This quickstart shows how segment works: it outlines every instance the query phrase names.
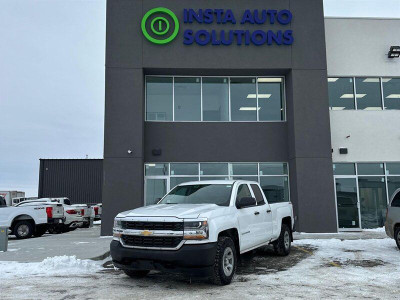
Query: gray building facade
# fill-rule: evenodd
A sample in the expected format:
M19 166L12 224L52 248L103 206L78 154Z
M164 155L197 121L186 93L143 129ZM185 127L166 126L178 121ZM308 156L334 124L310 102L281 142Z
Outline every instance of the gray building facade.
M103 206L102 235L111 235L114 217L120 212L145 205L151 185L153 189L160 183L172 189L172 176L177 174L175 163L199 164L199 179L204 173L202 164L227 163L228 177L234 178L235 168L256 163L258 180L266 174L261 171L264 165L285 164L288 193L295 209L297 230L307 232L337 232L337 222L333 176L323 6L322 0L303 0L201 1L109 0L107 6L105 134L103 174ZM206 119L212 115L205 111L208 78L222 78L226 84L227 114L216 121ZM141 28L142 19L151 9L165 7L176 15L179 25L177 36L166 44L157 44L147 38L142 31L149 31L152 38L165 31L174 32L173 20L163 23L169 17L160 13ZM282 88L280 106L282 112L280 120L263 116L262 100L273 99L274 92L262 92L260 87L265 84L278 82ZM169 95L171 81L172 116L168 117L168 112L152 111L153 81L169 91L155 92L159 103L162 95ZM165 182L147 180L146 172L158 164L168 169ZM238 100L247 78L252 78L246 86L257 85L257 90ZM193 106L186 107L187 102L196 103L194 95L199 94L199 116L193 116ZM253 107L235 106L237 102L246 103L254 100ZM220 43L224 34L229 38L234 37L233 42ZM222 104L216 111L221 116ZM292 40L285 34L292 31ZM193 78L192 82L179 78ZM165 180L154 176L154 180ZM263 14L262 10L271 10ZM233 33L229 30L240 30ZM234 15L235 23L230 15Z

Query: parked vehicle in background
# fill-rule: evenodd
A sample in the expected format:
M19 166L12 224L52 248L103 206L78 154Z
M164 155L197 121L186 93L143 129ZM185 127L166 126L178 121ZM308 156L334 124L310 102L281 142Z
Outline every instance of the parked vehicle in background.
M390 200L390 203L387 209L387 213L386 217L385 228L387 235L395 240L398 247L400 250L400 189L397 189L393 194Z
M62 227L53 227L49 228L49 233L60 233L70 231L82 226L83 224L83 218L81 215L81 209L64 203L70 203L68 198L40 198L35 200L28 200L21 203L16 206L26 203L55 203L59 204L63 207L65 220Z
M7 205L4 197L2 196L0 196L0 207L6 207Z
M18 197L16 198L12 198L12 206L14 206L23 201L31 200L35 200L39 198L37 197Z
M71 206L81 209L81 214L83 218L83 223L82 228L89 228L91 223L92 224L93 224L94 216L94 211L92 208L85 204L75 204Z
M284 256L290 253L294 221L292 204L288 202L284 203L269 204L258 182L237 180L236 181L200 181L184 183L175 187L155 205L140 208L118 214L115 219L113 233L113 240L110 246L112 259L115 266L121 269L129 276L133 277L144 276L152 269L170 272L183 272L194 276L211 277L215 283L221 285L229 284L234 276L239 255L260 247L271 244L278 255Z
M92 207L94 211L95 215L95 219L93 220L101 220L102 208L102 204L100 203L98 204L92 206Z
M25 192L17 191L0 191L0 196L3 196L5 199L7 207L12 205L12 199L18 197L25 197Z
M33 235L40 238L50 228L63 226L64 220L64 213L62 205L55 203L44 203L21 203L16 206L0 207L0 227L7 227L11 230L11 234L13 234L19 239L24 239L29 238Z

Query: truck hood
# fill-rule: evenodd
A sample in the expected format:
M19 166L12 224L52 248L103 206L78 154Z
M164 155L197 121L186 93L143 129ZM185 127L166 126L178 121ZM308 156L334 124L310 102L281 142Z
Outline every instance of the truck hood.
M222 207L215 204L158 204L139 208L132 210L120 213L117 217L165 217L188 218L197 218L201 215L204 215L204 218L210 212Z

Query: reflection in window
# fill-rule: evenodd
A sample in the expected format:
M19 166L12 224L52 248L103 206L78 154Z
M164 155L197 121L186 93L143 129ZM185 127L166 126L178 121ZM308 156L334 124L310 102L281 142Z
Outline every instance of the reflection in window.
M169 173L169 171L168 164L154 164L150 163L145 165L145 175L147 176L151 176L168 175Z
M202 80L202 84L203 92L202 90L203 102L203 121L229 121L229 85L228 78L214 77L204 77Z
M173 81L172 77L150 77L150 76L146 78L146 97L147 101L146 106L146 120L159 121L172 121L173 119L172 107L173 99Z
M336 163L334 164L333 165L333 171L334 175L355 175L355 165L352 163Z
M380 78L356 78L356 90L357 110L379 110L383 107L381 105L382 101L381 97L381 93Z
M288 178L285 176L260 176L260 184L263 191L267 199L268 203L288 202L289 200Z
M400 109L400 78L383 78L382 81L383 86L383 90L385 109Z
M386 168L388 176L389 175L400 175L400 163L386 163Z
M329 99L330 107L334 110L344 110L355 109L354 98L354 89L353 78L328 78L328 85Z
M288 174L287 165L286 163L260 163L260 175L286 175Z
M196 163L171 163L170 167L171 171L171 175L198 175L198 164Z
M196 77L175 77L174 82L174 107L175 121L201 121L201 85L200 78Z
M257 121L257 110L256 87L256 83L255 78L230 78L231 98L231 121Z
M384 175L384 167L383 163L358 163L357 166L358 175Z
M233 163L232 166L232 175L257 175L258 173L258 168L257 163Z
M226 163L201 163L200 166L200 175L229 175L228 168L228 164Z
M374 176L370 176L368 177L358 177L359 191L360 204L361 220L362 228L376 228L384 226L387 204L386 193L386 189L384 177Z
M277 121L284 120L283 92L282 78L257 78L258 85L258 89L259 121Z

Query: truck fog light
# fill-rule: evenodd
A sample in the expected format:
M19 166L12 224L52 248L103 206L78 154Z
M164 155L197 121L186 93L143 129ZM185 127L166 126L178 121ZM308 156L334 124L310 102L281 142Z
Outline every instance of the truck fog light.
M197 220L195 221L185 221L184 224L184 239L187 240L200 240L207 239L209 230L208 229L208 224L207 220Z

